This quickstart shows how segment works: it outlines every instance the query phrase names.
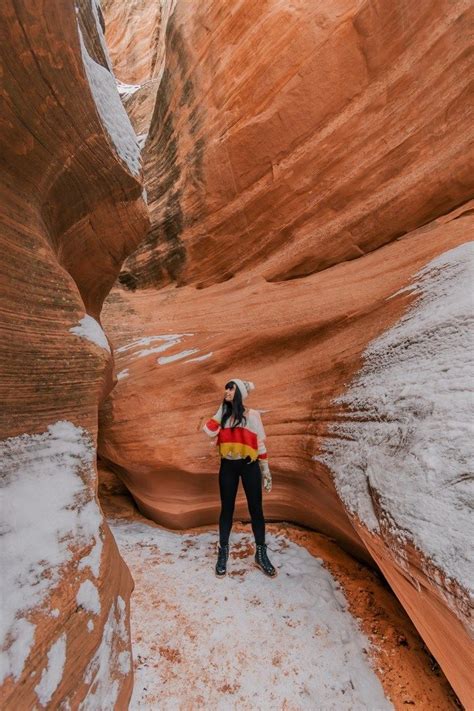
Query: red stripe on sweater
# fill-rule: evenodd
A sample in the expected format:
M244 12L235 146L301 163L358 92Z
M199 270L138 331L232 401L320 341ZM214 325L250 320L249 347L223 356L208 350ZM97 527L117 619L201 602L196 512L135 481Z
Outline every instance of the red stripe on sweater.
M218 441L224 443L241 443L257 449L258 445L257 440L257 435L245 428L238 427L234 428L225 428L221 430L218 436Z
M211 418L206 423L207 428L213 432L217 431L219 427L219 423L215 420Z

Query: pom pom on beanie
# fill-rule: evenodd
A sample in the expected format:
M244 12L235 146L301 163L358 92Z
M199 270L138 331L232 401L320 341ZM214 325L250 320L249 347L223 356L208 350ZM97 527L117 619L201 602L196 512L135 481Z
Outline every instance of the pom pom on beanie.
M256 388L253 382L236 378L230 378L236 385L239 389L243 401L247 397L250 392Z

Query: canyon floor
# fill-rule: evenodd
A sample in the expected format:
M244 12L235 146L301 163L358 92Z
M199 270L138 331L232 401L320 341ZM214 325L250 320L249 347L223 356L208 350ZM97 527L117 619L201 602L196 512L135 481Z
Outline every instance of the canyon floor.
M219 580L214 574L217 528L196 528L181 532L167 530L136 514L119 519L116 510L108 515L111 528L136 583L131 602L131 620L134 660L134 689L130 709L173 711L204 708L225 711L233 709L297 711L301 709L317 710L416 708L442 711L458 705L445 679L397 601L378 574L348 556L329 538L288 523L267 524L267 544L270 558L278 571L277 578L269 579L253 565L254 547L250 525L234 521L227 577Z

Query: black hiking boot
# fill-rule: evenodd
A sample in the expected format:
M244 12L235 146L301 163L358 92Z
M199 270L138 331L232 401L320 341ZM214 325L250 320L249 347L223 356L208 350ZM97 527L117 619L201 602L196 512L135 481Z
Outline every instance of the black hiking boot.
M217 547L218 549L218 556L215 568L215 572L216 576L221 577L226 576L226 566L229 554L229 544L223 546L222 547L218 541Z
M273 577L277 575L277 571L271 563L267 555L266 549L267 545L265 544L256 544L255 565L264 572L267 576Z

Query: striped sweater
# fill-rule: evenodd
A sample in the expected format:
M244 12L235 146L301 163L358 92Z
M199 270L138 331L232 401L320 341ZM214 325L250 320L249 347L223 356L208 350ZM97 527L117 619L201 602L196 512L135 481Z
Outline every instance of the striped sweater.
M220 426L223 412L222 403L215 415L204 424L203 431L211 437L217 437L220 456L227 459L242 459L249 456L252 461L261 460L267 460L267 452L264 441L266 437L260 414L257 410L249 409L245 426L242 422L234 428L230 426L233 422L232 416L226 420L224 429Z

